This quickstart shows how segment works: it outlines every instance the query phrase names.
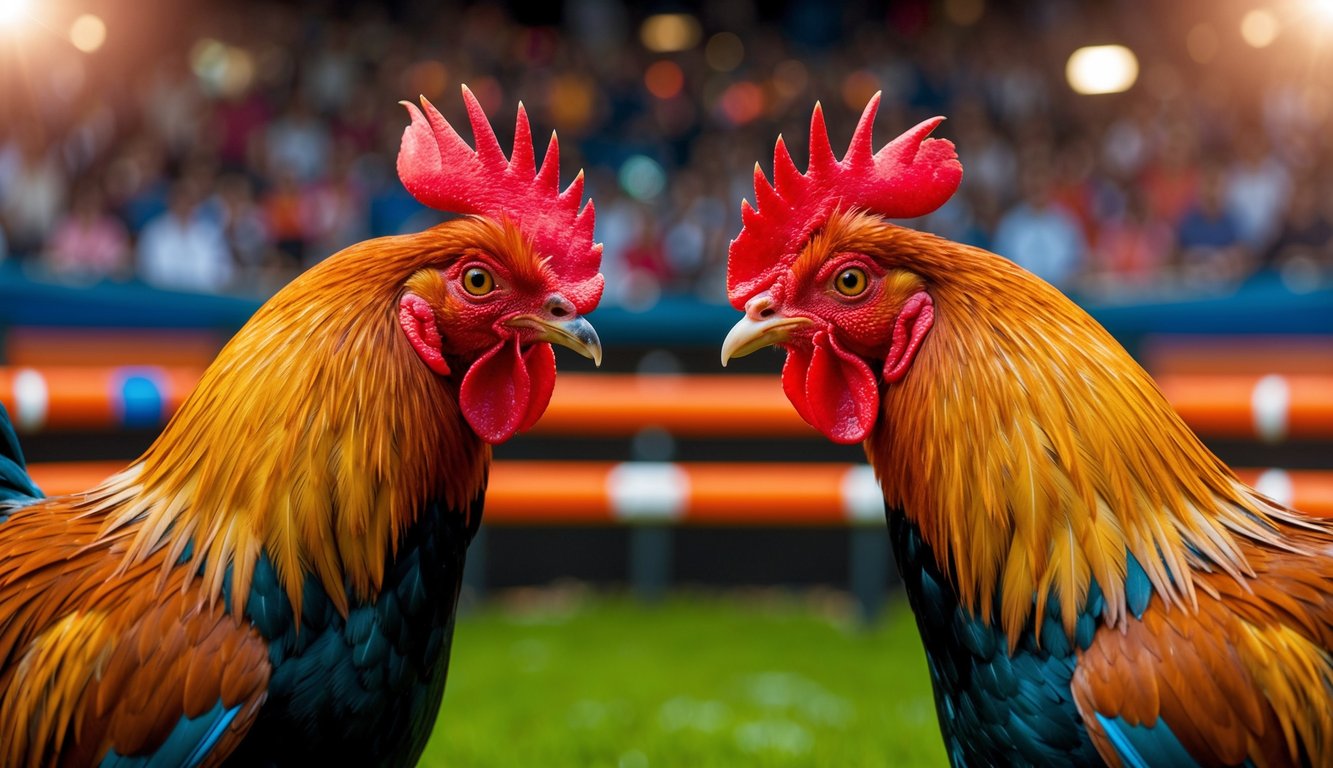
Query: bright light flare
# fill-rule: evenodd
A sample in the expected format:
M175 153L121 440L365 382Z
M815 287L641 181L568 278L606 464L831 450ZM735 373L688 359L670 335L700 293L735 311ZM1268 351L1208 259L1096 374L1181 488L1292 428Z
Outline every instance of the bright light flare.
M91 53L101 48L106 39L107 29L102 19L92 14L84 14L75 19L69 28L69 39L76 48L86 53Z
M650 15L643 23L640 29L641 42L648 50L661 53L689 50L699 44L702 34L700 24L693 15L680 13Z
M1245 14L1241 21L1240 32L1246 43L1255 48L1264 48L1273 43L1279 34L1280 26L1277 17L1272 11L1265 9L1254 9Z
M1079 94L1106 94L1123 92L1133 86L1137 79L1139 71L1138 60L1131 50L1121 45L1102 45L1079 48L1069 57L1066 68L1066 78L1071 88Z
M0 0L0 27L7 27L16 25L26 18L31 4L31 0Z
M1333 24L1333 0L1308 0L1310 7L1316 17L1326 24Z

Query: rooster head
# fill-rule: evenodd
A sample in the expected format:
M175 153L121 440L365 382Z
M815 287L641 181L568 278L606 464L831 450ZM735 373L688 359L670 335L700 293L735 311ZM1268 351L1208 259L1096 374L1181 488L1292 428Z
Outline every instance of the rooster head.
M595 330L583 316L596 308L604 284L599 271L602 246L593 242L594 208L591 201L582 206L583 173L560 191L558 143L553 133L540 169L535 168L530 126L523 105L519 103L513 152L506 158L482 109L465 85L463 96L477 149L471 148L424 97L421 109L404 101L412 119L404 134L397 163L403 185L424 205L467 216L440 226L435 246L442 252L438 261L415 272L406 282L398 303L398 324L423 364L440 376L460 375L459 404L468 423L483 440L497 444L536 423L548 404L554 387L555 363L551 343L567 347L601 364L601 347Z
M821 106L817 104L812 115L809 169L803 174L797 170L781 137L776 144L772 185L755 164L756 208L742 202L743 229L729 246L728 291L732 305L746 314L728 334L722 348L722 363L774 344L786 348L787 357L782 376L784 391L802 418L837 443L855 443L866 439L878 416L880 383L892 383L904 377L933 322L935 312L926 279L903 261L892 234L897 229L883 218L911 218L927 214L942 205L958 187L962 170L950 141L926 138L943 118L927 120L874 153L870 134L880 98L877 93L865 108L844 158L838 161L830 146Z

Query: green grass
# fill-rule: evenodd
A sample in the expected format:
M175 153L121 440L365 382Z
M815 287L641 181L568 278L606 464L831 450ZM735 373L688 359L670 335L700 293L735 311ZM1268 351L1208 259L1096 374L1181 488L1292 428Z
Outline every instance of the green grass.
M945 766L923 652L906 604L892 604L885 618L872 627L857 626L843 597L793 598L764 593L727 596L678 595L657 605L566 590L520 593L470 612L458 621L447 690L435 731L422 760L422 766L608 766L615 768L770 766Z

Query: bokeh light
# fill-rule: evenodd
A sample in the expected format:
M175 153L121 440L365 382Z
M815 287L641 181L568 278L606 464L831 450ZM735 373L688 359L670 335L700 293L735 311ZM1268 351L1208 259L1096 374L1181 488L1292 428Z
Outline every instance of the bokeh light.
M960 26L970 26L980 21L985 11L985 0L944 0L944 12L949 21Z
M547 101L553 122L558 130L578 132L584 130L593 117L597 101L597 93L596 84L581 73L565 73L555 78L551 83Z
M1101 45L1080 48L1072 53L1066 65L1066 77L1069 85L1075 92L1088 95L1118 93L1125 91L1132 87L1138 78L1139 68L1137 58L1131 50L1121 45Z
M735 69L743 62L745 53L743 41L736 34L729 32L720 32L710 38L705 49L705 58L712 69L719 72L729 72Z
M433 59L427 59L410 64L405 71L403 78L406 84L406 92L414 96L421 95L431 100L440 100L452 94L448 87L450 85L448 68L440 61Z
M1216 28L1211 24L1204 21L1192 27L1186 36L1186 47L1192 60L1201 64L1210 63L1216 56L1220 47L1220 40Z
M806 66L800 61L796 59L788 59L775 66L773 76L773 84L775 89L782 98L792 98L804 91L809 82L809 75Z
M1333 24L1333 0L1308 0L1312 10L1324 23Z
M192 48L189 57L191 68L203 88L209 93L229 96L245 92L253 82L256 69L253 56L249 51L227 45L215 39L205 38L198 41Z
M26 18L29 8L31 4L31 0L0 0L0 26L11 26L17 24Z
M867 70L857 70L850 73L844 80L842 84L841 93L843 100L849 109L856 111L862 110L869 100L880 88L879 79L871 72Z
M76 48L86 53L91 53L101 48L106 39L107 31L106 25L100 17L92 14L83 14L76 18L71 25L69 31L69 39Z
M763 90L757 84L747 81L740 81L731 85L723 92L718 105L723 116L734 125L743 125L756 119L763 113L765 100Z
M640 30L640 39L646 49L656 52L675 52L688 50L697 46L701 38L701 29L698 21L694 16L687 14L656 14L645 19Z
M642 201L651 201L663 192L666 185L666 172L660 164L651 158L637 153L625 161L619 169L618 178L621 187L629 196Z
M681 93L684 83L684 75L679 65L672 61L662 60L651 64L645 72L644 78L645 86L652 95L663 100L673 98Z
M1272 44L1276 39L1281 29L1276 15L1269 9L1253 9L1242 18L1240 29L1241 35L1246 43L1256 48L1263 48Z

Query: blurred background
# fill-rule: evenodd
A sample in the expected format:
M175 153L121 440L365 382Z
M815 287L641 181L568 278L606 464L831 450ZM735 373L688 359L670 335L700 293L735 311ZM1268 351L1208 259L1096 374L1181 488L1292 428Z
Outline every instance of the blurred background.
M402 190L393 165L407 113L395 102L425 94L456 125L464 122L458 84L471 86L507 148L520 98L538 135L559 131L563 180L586 169L608 291L593 319L608 349L603 370L563 354L555 401L539 428L497 449L486 524L469 557L468 609L460 623L442 718L426 765L942 765L920 642L895 587L878 498L858 448L832 446L798 420L779 391L780 353L747 357L719 378L718 345L737 315L725 302L725 257L757 159L767 172L779 132L803 168L812 104L823 101L835 150L842 150L867 99L883 90L876 144L937 113L966 170L960 192L936 214L907 224L992 250L1043 276L1079 301L1141 360L1212 449L1270 496L1333 515L1333 23L1331 0L1191 0L1177 3L972 0L725 2L567 2L0 0L0 390L47 491L82 489L144 449L218 348L273 291L318 260L360 239L423 229L441 219Z

